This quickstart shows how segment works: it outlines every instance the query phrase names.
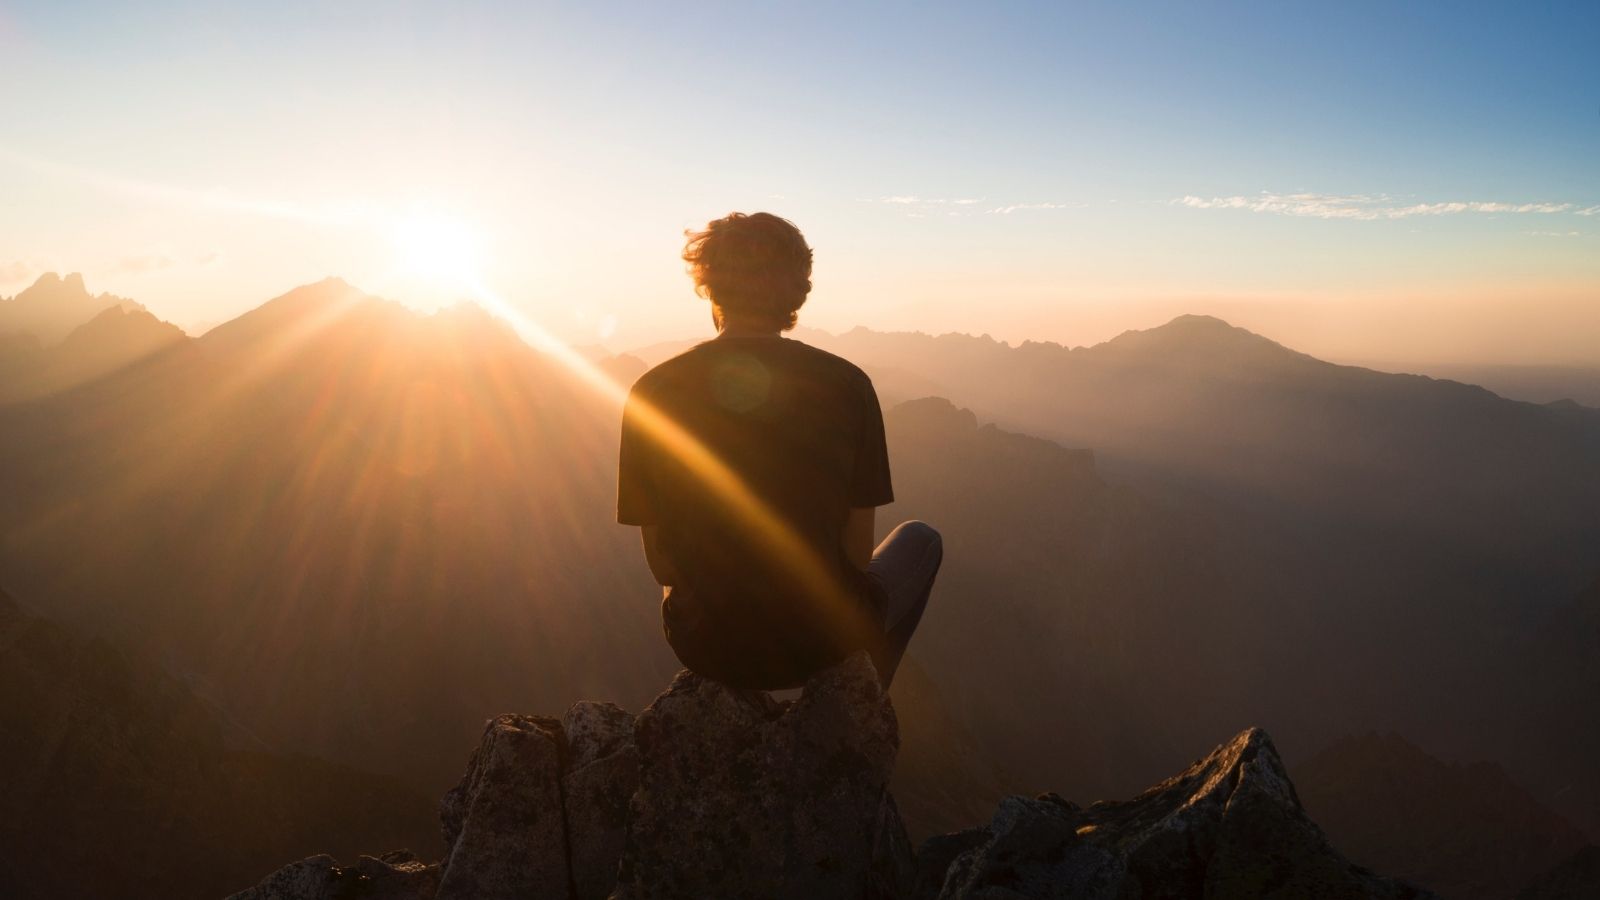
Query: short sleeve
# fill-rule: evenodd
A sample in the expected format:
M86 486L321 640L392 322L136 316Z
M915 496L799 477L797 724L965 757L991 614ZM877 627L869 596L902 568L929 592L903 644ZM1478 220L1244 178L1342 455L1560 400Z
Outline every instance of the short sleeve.
M894 499L891 481L886 438L881 407L871 381L864 376L861 378L860 401L863 405L849 495L850 505L854 508L870 508L892 503Z
M653 475L655 459L654 443L645 425L643 411L648 403L641 394L639 386L635 385L624 406L620 439L617 506L617 521L622 524L640 526L657 524L657 500Z

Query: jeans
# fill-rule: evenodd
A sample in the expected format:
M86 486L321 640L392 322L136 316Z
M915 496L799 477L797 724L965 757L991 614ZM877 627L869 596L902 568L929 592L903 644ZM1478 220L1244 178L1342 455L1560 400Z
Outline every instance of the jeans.
M884 640L873 652L872 657L882 685L886 691L923 614L942 560L942 540L939 532L924 522L912 520L902 523L893 530L874 551L867 574L881 585L887 595Z

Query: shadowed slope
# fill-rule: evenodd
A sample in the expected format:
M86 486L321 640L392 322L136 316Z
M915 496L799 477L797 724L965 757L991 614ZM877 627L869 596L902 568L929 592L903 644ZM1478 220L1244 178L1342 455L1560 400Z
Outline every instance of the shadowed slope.
M0 767L8 787L0 796L0 874L8 897L112 896L134 898L209 898L221 895L244 873L264 871L280 859L323 849L347 852L370 844L433 846L433 827L429 804L397 783L311 758L273 754L222 720L184 686L147 663L122 654L101 640L84 638L24 612L0 592Z
M1490 763L1450 764L1428 755L1397 735L1370 734L1341 740L1295 769L1296 782L1309 812L1345 852L1363 864L1430 885L1445 896L1467 900L1494 900L1508 897L1586 843L1583 833L1539 803L1497 766Z

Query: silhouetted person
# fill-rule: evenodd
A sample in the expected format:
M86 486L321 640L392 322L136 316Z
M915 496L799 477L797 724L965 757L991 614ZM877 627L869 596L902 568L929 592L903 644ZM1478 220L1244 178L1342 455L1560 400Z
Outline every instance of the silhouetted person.
M690 235L684 254L698 293L709 300L717 336L651 369L634 384L623 415L617 521L641 527L646 560L665 593L662 608L666 637L682 663L699 674L739 688L771 690L800 686L808 676L858 650L868 649L887 688L926 605L943 553L939 534L924 522L904 522L873 550L875 508L893 500L882 414L872 383L859 367L781 334L793 327L811 286L812 252L795 225L769 213L733 213Z

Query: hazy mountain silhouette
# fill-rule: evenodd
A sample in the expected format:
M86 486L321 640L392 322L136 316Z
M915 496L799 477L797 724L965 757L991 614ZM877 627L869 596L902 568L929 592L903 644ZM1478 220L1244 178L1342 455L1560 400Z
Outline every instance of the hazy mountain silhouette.
M1576 827L1538 802L1494 763L1446 763L1424 752L1397 735L1370 733L1340 741L1293 769L1296 787L1307 811L1338 847L1360 864L1429 886L1443 896L1465 900L1500 900L1511 897L1588 843Z
M1598 792L1553 795L1553 784L1581 785L1593 723L1567 709L1536 749L1505 736L1538 685L1513 675L1508 641L1525 639L1570 596L1574 572L1594 563L1596 435L1583 416L1506 400L1469 386L1329 365L1211 319L1187 318L1090 349L863 332L806 338L848 354L891 385L946 387L962 406L929 398L887 411L898 502L878 518L883 528L911 516L938 522L950 552L913 652L927 678L896 687L908 738L899 765L939 782L895 786L908 816L945 824L993 804L992 785L1090 798L1126 795L1188 763L1194 748L1254 723L1270 727L1291 757L1354 730L1399 727L1452 757L1495 759L1568 815ZM422 316L333 279L294 290L241 317L64 394L0 409L0 570L43 609L157 656L271 744L397 775L431 795L460 775L460 750L489 715L508 709L559 709L584 696L640 708L677 667L659 633L658 598L632 531L612 523L618 408L472 306ZM601 364L625 382L645 364L622 356ZM978 424L978 416L1055 437L1060 443ZM1547 663L1582 671L1584 656Z
M392 845L432 846L437 839L432 804L394 781L311 758L272 753L225 720L176 680L98 639L84 637L20 610L11 598L0 591L0 766L8 786L0 795L0 879L7 897L19 899L63 897L212 898L226 894L246 872L266 873L282 860L337 846L350 854L376 840Z
M1094 450L1099 466L1112 477L1209 519L1209 532L1225 558L1233 601L1274 622L1273 686L1256 686L1283 715L1299 717L1301 725L1272 724L1285 746L1320 746L1353 727L1398 727L1455 756L1500 759L1525 783L1576 777L1546 768L1544 754L1502 738L1517 715L1517 703L1461 691L1459 685L1513 677L1503 641L1526 630L1596 574L1600 541L1600 417L1577 410L1507 400L1476 386L1324 363L1212 318L1189 316L1092 347L1074 349L1043 343L1008 344L960 335L881 334L859 329L818 342L874 371L903 370L935 382L955 401L1000 424ZM1561 810L1591 823L1566 797Z
M1600 408L1600 366L1520 365L1428 365L1416 367L1429 375L1483 386L1505 397L1537 403L1548 403L1564 400L1571 400L1589 408Z
M1512 709L1509 727L1492 735L1494 758L1513 759L1524 755L1539 762L1528 775L1519 775L1519 780L1551 798L1593 838L1600 832L1600 724L1596 703L1600 691L1600 577L1555 609L1546 611L1526 629L1508 635L1494 656L1503 666L1486 666L1468 688L1487 703Z
M157 318L142 308L123 304L110 306L70 332L59 344L45 348L30 334L18 334L0 342L0 403L32 399L65 390L104 376L189 340L182 330Z
M0 476L6 501L4 560L18 587L59 615L110 632L208 680L224 705L271 741L344 761L377 761L391 771L434 785L458 774L457 747L489 710L559 704L578 690L637 703L676 668L659 635L635 540L611 523L616 411L577 396L570 381L480 309L455 309L424 317L331 280L298 289L141 365L52 400L0 412ZM416 721L437 723L421 733L438 746L416 745ZM630 663L618 666L594 657L596 646ZM395 753L393 740L404 732L409 750Z
M41 275L33 285L10 298L0 298L0 335L20 333L32 335L43 345L48 346L64 339L71 331L110 307L116 306L130 312L144 309L140 304L110 294L90 295L80 273L70 273L63 277L53 272Z

